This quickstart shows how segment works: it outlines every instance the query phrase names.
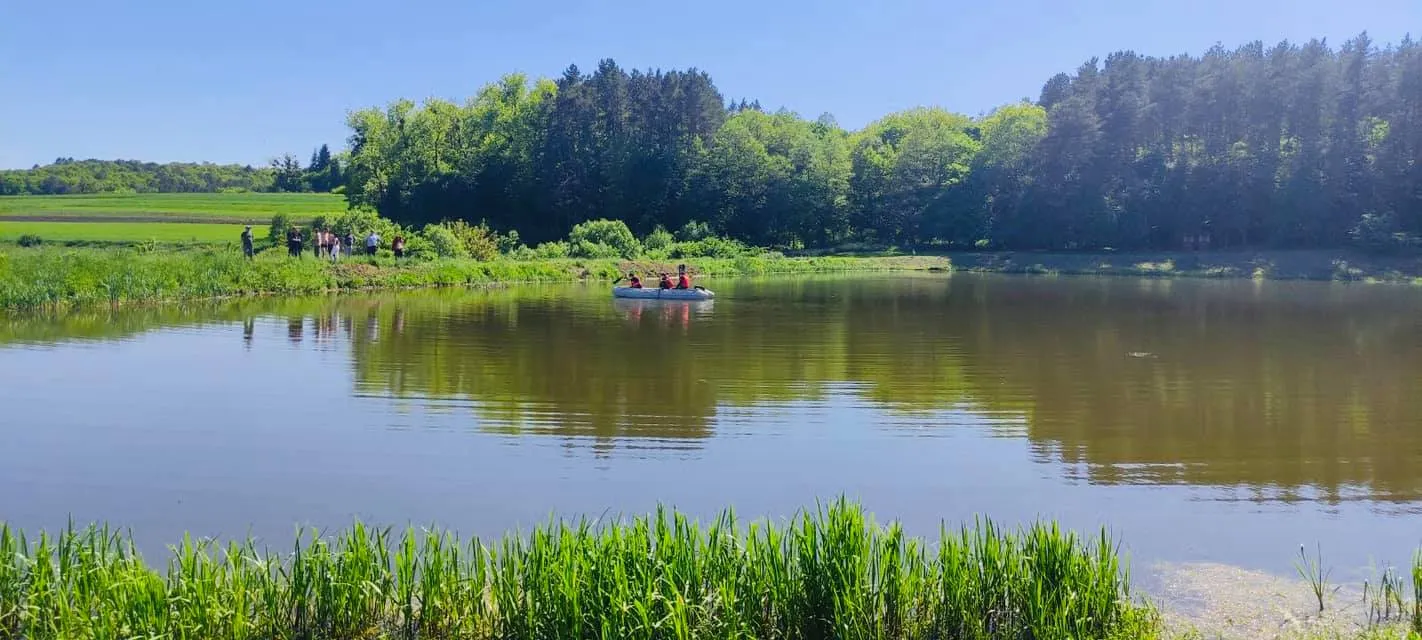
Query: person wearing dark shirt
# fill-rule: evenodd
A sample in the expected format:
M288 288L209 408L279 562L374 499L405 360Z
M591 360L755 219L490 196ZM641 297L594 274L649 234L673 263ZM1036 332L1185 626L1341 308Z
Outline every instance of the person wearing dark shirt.
M294 258L300 257L302 248L302 238L299 230L293 227L288 232L287 238L288 242L289 255Z
M245 256L250 259L254 257L254 248L252 228L251 225L247 225L241 235L242 248Z
M634 273L629 273L629 287L639 289L644 288L639 278L634 271Z

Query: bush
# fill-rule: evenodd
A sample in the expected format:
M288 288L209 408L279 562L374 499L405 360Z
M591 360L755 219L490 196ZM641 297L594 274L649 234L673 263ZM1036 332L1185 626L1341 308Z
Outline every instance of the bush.
M516 230L510 230L508 233L499 235L497 237L498 250L502 253L513 253L524 247L521 242L519 234Z
M610 259L614 258L625 257L618 249L609 245L601 243L594 243L586 241L581 241L572 245L571 249L571 253L574 257L598 259Z
M1358 223L1349 231L1350 238L1356 245L1372 251L1385 252L1401 249L1418 244L1417 238L1402 232L1395 217L1390 213L1378 215L1369 213L1361 216Z
M269 229L269 241L275 246L283 243L289 230L293 226L291 220L290 216L284 213L277 213L271 218Z
M703 222L693 220L685 224L676 234L676 239L683 242L693 242L712 237L712 231L709 225Z
M601 219L584 222L574 226L569 236L569 243L573 248L573 256L578 257L611 257L634 258L641 254L641 244L623 221ZM612 255L594 255L581 253L585 251L604 252L598 245L604 245L612 250Z
M467 256L467 250L461 240L455 232L446 226L437 224L429 224L424 227L421 234L429 243L436 255L446 258L458 258Z
M463 255L482 261L489 261L497 258L500 252L497 235L484 222L477 226L472 226L463 220L446 221L443 225L455 234L463 248Z
M642 244L645 249L649 251L658 251L668 249L675 241L673 235L660 225L657 225L652 232L645 237Z
M433 260L439 256L433 244L428 238L420 234L408 234L406 237L406 256L414 258Z
M694 258L701 257L724 258L733 258L748 255L752 252L748 246L736 240L714 236L710 236L697 241L681 242L674 244L668 253L670 258Z
M534 257L540 259L560 259L570 257L571 252L569 244L563 241L544 242L533 249Z
M402 232L400 226L389 219L381 217L373 210L364 207L348 210L335 217L330 229L344 238L349 233L355 236L357 246L363 248L366 235L372 231L380 236L380 246L388 248L394 236Z
M24 247L34 247L42 245L43 241L40 236L33 234L23 234L18 239L19 246Z

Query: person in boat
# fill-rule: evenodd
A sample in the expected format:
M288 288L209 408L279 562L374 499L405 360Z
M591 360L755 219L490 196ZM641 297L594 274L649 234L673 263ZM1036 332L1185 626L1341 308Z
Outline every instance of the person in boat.
M628 287L639 289L643 288L642 282L635 272L629 272L628 277L629 283Z
M662 289L669 289L673 288L672 282L667 273L661 273L660 278L659 287Z
M678 277L675 289L691 289L692 287L690 277L684 264L678 265Z

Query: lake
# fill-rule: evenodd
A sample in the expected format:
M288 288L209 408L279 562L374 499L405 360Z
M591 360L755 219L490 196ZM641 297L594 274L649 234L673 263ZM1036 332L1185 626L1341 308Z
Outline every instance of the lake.
M997 276L958 273L707 281L718 299L705 303L613 300L604 285L523 286L483 291L433 291L309 299L271 299L72 314L60 318L0 317L1 519L30 530L101 520L126 527L154 554L181 535L258 536L285 548L297 525L341 527L356 518L384 524L435 524L493 536L558 515L644 513L660 502L709 516L730 505L743 517L781 517L844 493L922 535L984 515L1014 525L1043 516L1088 533L1107 525L1140 569L1152 562L1218 562L1287 573L1301 543L1318 544L1342 579L1371 560L1405 563L1422 537L1422 288L1327 283Z

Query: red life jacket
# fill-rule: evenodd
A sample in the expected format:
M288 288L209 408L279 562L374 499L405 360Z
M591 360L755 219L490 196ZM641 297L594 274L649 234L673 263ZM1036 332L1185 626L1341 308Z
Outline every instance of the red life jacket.
M687 274L681 274L678 279L676 289L691 289L690 279Z
M634 276L635 277L631 278L630 285L631 288L644 288L639 278Z

